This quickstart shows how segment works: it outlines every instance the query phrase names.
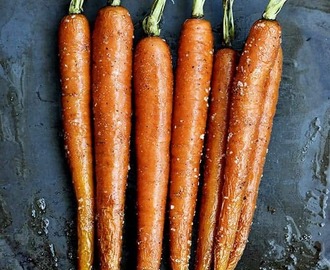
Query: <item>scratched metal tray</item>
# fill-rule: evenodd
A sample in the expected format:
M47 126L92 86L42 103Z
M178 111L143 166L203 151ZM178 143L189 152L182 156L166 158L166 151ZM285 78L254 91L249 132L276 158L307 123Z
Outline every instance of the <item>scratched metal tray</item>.
M76 245L75 220L75 200L68 169L63 152L60 109L60 91L57 52L57 32L59 21L67 11L69 0L49 1L39 1L26 0L8 1L0 0L0 211L0 269L75 269ZM330 177L329 157L330 145L330 0L289 0L278 17L283 29L284 69L277 112L259 197L258 206L248 244L243 257L237 268L241 270L266 269L330 269L330 216L328 204ZM122 269L134 269L136 259L135 238L136 234L134 161L132 165L127 192L127 206ZM190 16L191 1L174 0L167 3L162 24L162 35L170 44L175 64L178 37L182 22ZM240 49L252 23L260 17L268 0L237 0L234 7L236 22L236 40L233 47ZM135 36L138 41L142 33L140 22L149 10L152 1L125 1L121 2L130 10L136 31ZM221 44L221 5L219 1L205 1L205 17L212 21L217 49ZM85 12L92 25L97 11L106 1L90 1L85 3ZM168 250L165 245L163 269L169 269Z

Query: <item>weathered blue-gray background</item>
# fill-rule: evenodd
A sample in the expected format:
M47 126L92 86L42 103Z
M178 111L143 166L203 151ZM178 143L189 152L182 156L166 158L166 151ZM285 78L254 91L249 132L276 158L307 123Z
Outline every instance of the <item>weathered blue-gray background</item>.
M69 0L47 1L16 0L12 1L0 1L0 269L75 269L75 249L76 245L75 222L75 200L68 170L64 157L61 133L60 102L60 91L57 52L57 31L60 20L66 14ZM330 178L329 156L330 142L330 0L289 0L278 17L283 29L284 69L277 112L254 222L248 245L238 268L242 270L265 269L330 269L330 213L328 205ZM162 35L171 45L175 64L177 44L181 24L190 14L192 1L169 0L166 7L162 27ZM125 232L123 269L135 269L135 165L133 159L127 194L127 207ZM236 0L234 7L237 34L234 47L240 49L253 22L261 16L268 0ZM216 49L221 46L221 29L222 13L220 1L205 1L205 17L212 22L216 39ZM130 10L135 25L137 41L141 36L141 21L149 10L152 0L134 1L123 0L122 4ZM92 26L98 9L107 1L89 1L83 6ZM169 269L167 262L167 252L165 248L163 269Z

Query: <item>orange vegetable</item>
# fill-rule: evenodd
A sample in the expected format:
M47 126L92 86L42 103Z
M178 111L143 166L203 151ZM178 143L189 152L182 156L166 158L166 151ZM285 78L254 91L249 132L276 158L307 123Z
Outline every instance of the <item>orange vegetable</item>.
M234 269L243 253L249 234L256 206L258 195L258 191L264 165L272 128L273 119L275 114L278 97L282 71L282 49L280 49L277 56L274 66L269 75L265 88L265 101L263 107L263 112L258 130L257 138L255 144L255 151L252 159L253 163L247 181L247 186L244 198L244 203L242 207L238 228L233 249L231 252L229 263L227 269Z
M174 95L174 102L172 124L171 159L170 180L170 211L169 215L170 221L170 260L172 269L188 269L189 263L191 242L192 224L195 211L199 178L200 166L207 116L208 97L209 95L213 61L213 36L210 22L202 18L203 11L196 9L202 1L195 1L195 7L193 13L193 17L185 21L182 27L179 43Z
M226 156L225 179L223 190L223 200L219 218L218 229L216 236L214 259L215 269L220 270L227 269L230 255L233 250L236 236L238 231L242 208L246 199L246 188L253 172L255 154L258 147L256 143L259 135L258 132L263 117L269 117L274 113L272 110L264 111L266 85L280 49L281 39L281 28L278 22L265 17L257 21L252 26L239 61L237 72L234 80L232 104L231 106L228 139L228 144ZM251 205L248 211L253 211L255 207ZM257 151L265 155L266 151ZM276 8L276 12L275 16L280 9Z
M159 36L160 31L158 26L165 3L165 1L156 0L152 8L151 14L146 17L143 23L143 28L148 36L139 41L135 50L133 75L134 87L135 115L135 137L137 164L137 204L138 226L138 240L137 269L159 269L161 262L163 233L164 229L167 191L169 176L170 154L171 124L173 87L173 75L171 55L170 49L166 42ZM157 17L157 22L153 21L151 17Z
M223 175L225 163L225 157L229 117L229 108L232 84L235 73L238 60L238 52L229 46L234 34L234 25L232 14L232 1L224 1L224 23L223 30L225 47L219 50L216 54L214 60L211 85L210 102L210 107L208 113L208 118L205 147L205 161L202 193L198 229L198 234L196 256L195 269L198 270L210 269L213 259L213 246L217 220L219 209L222 199Z
M71 172L73 184L77 201L77 213L78 259L78 269L91 269L93 264L94 250L94 192L92 142L91 113L90 109L91 91L90 64L90 33L89 24L86 18L81 12L81 7L84 1L72 1L69 11L69 15L65 16L60 23L58 40L60 71L62 94L62 112L64 135L65 150Z
M122 249L122 238L124 218L125 193L129 166L129 155L131 124L131 92L133 31L133 25L129 12L116 1L112 4L99 10L95 23L92 39L93 59L92 73L93 85L94 141L96 189L97 230L100 264L100 269L108 269L115 270L120 268Z

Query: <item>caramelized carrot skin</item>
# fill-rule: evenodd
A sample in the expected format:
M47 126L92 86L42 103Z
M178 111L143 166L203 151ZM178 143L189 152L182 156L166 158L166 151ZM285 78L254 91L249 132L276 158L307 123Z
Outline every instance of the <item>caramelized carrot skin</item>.
M208 113L208 118L206 134L205 153L205 160L202 195L198 229L198 235L196 256L195 269L197 270L210 269L213 256L213 244L214 234L216 227L218 209L222 199L221 194L223 183L223 174L225 162L225 155L227 140L227 134L229 118L229 105L233 80L236 69L238 58L238 53L234 50L230 48L223 48L218 51L215 56L212 75L210 99L210 107Z
M235 76L233 87L233 95L230 113L230 120L228 136L228 144L226 156L226 162L224 178L223 197L216 236L214 260L216 270L223 270L227 269L230 253L233 247L238 226L243 200L245 193L248 173L252 168L251 160L255 151L255 144L257 133L257 129L260 123L265 95L264 88L267 79L275 61L281 42L281 28L277 21L258 20L254 24L251 29L239 61L237 72Z
M178 59L176 73L176 78L172 124L171 160L170 183L170 211L169 215L170 225L170 259L172 269L188 269L189 263L191 241L192 225L195 210L201 158L206 124L208 99L209 94L213 60L213 38L211 26L208 21L201 19L187 19L183 25L181 32L178 51Z
M77 15L68 15L64 17L60 23L58 40L59 52L59 58L62 94L62 115L64 134L65 149L71 173L78 206L77 212L78 258L78 269L91 269L93 264L94 244L94 200L92 146L91 115L90 108L91 93L90 64L90 34L89 23L84 15L81 14Z
M116 7L108 6L99 10L95 23L92 40L93 58L92 74L93 80L94 145L95 157L96 189L97 229L100 263L100 269L109 269L113 270L120 269L122 242L122 229L124 221L124 213L125 193L129 163L129 149L131 126L131 92L133 29L132 21L129 12L123 7Z
M275 115L279 92L279 88L282 74L282 64L283 60L282 49L280 49L275 62L265 86L265 98L261 120L258 129L258 135L255 144L255 151L252 159L253 163L249 172L246 190L238 227L233 250L231 252L229 262L227 268L229 270L234 270L244 251L248 238L254 214L258 196L258 191L269 144L273 122L273 119Z
M160 267L162 251L162 244L165 216L168 180L169 179L170 151L171 125L173 86L173 76L171 54L169 47L164 40L159 37L146 37L139 42L135 50L134 59L134 73L135 126L135 138L137 162L137 203L138 225L138 260L137 269L153 269L158 270Z

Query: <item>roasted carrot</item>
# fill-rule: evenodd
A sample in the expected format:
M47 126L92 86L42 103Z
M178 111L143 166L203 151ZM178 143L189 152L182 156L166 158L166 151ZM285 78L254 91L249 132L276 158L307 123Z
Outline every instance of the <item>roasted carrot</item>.
M132 51L133 41L133 24L129 13L126 8L119 6L121 1L109 1L109 5L99 10L95 23L92 38L93 61L92 66L92 88L94 123L94 148L95 158L96 192L97 229L100 269L108 269L115 270L120 268L122 249L122 237L124 218L125 193L129 168L131 121L131 82L133 55Z
M65 150L70 169L78 207L77 209L78 263L78 269L91 269L93 264L94 244L94 191L92 145L91 110L90 111L91 90L90 67L90 30L88 21L85 16L81 13L82 9L83 1L73 0L70 5L69 12L60 22L58 39L60 72L62 95L62 118L64 133L64 138Z
M169 176L170 154L171 123L172 107L173 85L173 75L171 54L170 49L166 42L160 36L160 30L158 25L161 18L166 1L164 0L155 0L152 7L151 13L143 20L143 28L147 36L140 40L135 49L133 65L134 98L135 104L135 137L137 164L137 199L138 233L137 241L138 245L137 264L137 269L153 269L157 270L160 268L162 252L162 244L164 227L168 180Z
M248 175L245 195L236 236L234 246L230 254L229 264L228 264L227 269L234 270L244 251L251 227L258 196L258 190L266 157L267 150L271 135L273 119L275 114L278 97L282 71L282 49L280 49L273 68L270 73L269 78L266 83L265 90L265 101L263 107L263 112L259 127L258 128L258 134L255 147L255 152L252 159L253 163L252 168Z
M225 162L225 154L227 141L228 119L228 115L232 84L238 60L238 52L231 47L231 41L234 35L234 23L232 13L233 0L223 0L224 11L223 22L223 28L224 48L221 48L216 54L214 60L211 84L210 101L210 107L208 113L208 119L206 132L205 153L205 161L202 193L200 207L200 213L198 221L198 234L196 255L195 270L201 270L210 269L213 259L213 242L216 226L218 213L218 209L222 199L221 194L223 183L223 174Z
M251 28L241 56L239 62L233 85L233 93L230 114L228 138L228 145L226 155L226 162L224 176L223 198L216 237L214 259L215 269L220 270L227 269L230 254L233 249L242 209L244 202L249 174L253 168L253 160L256 149L256 143L258 136L258 132L263 114L274 114L270 111L264 112L265 92L265 87L271 71L273 67L280 49L281 39L281 27L278 22L264 17L256 21Z
M171 152L170 185L169 195L170 199L170 210L169 214L170 226L170 261L172 269L188 269L189 265L191 242L192 224L195 212L202 150L206 125L209 92L213 61L213 36L210 22L203 18L203 7L204 1L197 1L194 1L192 18L186 20L182 27L179 42L177 67L176 71L172 125Z

